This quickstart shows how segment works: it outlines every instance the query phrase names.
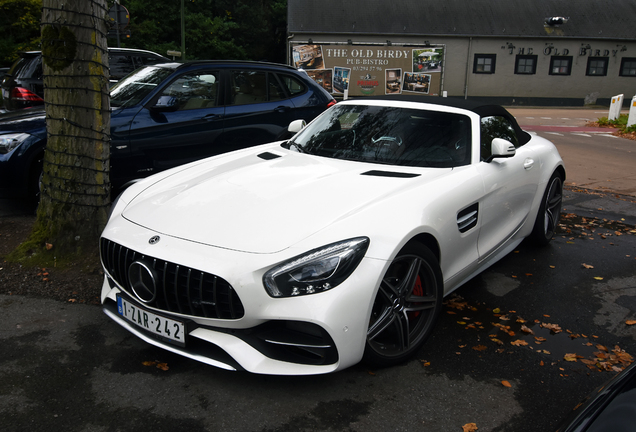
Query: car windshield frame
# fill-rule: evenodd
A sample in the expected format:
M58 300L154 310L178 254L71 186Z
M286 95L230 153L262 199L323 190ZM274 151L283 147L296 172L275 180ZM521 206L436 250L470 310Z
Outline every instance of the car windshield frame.
M443 168L451 168L470 164L472 156L472 137L471 118L465 114L441 110L368 104L341 104L332 107L285 144L286 148L303 153L319 156L352 161L414 167Z
M154 65L139 68L122 79L110 89L110 102L112 108L126 108L137 105L149 95L161 83L175 71L171 68L161 67Z

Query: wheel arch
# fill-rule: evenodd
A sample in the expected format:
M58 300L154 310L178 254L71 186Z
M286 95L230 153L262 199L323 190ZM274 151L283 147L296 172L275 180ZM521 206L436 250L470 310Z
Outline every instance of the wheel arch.
M420 233L413 237L406 243L404 247L409 244L414 243L418 243L428 248L435 256L439 264L441 257L441 251L438 240L430 233Z

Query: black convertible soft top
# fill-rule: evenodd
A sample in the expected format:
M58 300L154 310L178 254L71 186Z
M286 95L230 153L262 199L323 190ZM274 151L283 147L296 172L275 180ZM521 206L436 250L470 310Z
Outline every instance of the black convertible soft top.
M521 129L513 115L508 112L505 108L499 105L489 104L485 104L477 101L454 98L450 98L431 96L409 95L379 95L381 96L363 97L356 99L375 100L389 100L432 104L452 107L462 109L474 112L481 117L499 116L505 118L510 121L515 130L520 144L526 144L530 139L530 135Z

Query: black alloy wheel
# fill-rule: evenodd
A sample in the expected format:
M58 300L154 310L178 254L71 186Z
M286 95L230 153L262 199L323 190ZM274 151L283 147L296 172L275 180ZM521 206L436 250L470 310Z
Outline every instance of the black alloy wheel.
M542 246L548 244L555 235L559 221L561 212L563 196L563 179L559 173L555 172L551 177L546 188L536 219L531 236L535 243Z
M367 363L377 366L388 366L400 363L412 356L423 344L433 330L441 309L443 293L443 281L437 258L429 249L418 243L412 243L404 247L392 262L382 280L372 308L367 335L364 359Z

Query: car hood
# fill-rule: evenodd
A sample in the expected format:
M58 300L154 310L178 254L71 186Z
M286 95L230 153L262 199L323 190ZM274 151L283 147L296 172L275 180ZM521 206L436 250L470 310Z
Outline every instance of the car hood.
M37 133L37 131L45 129L46 125L45 116L45 110L39 106L34 108L30 108L7 112L0 114L0 133L16 132Z
M123 218L153 231L195 242L228 249L254 253L275 253L291 246L339 220L357 214L372 204L395 194L411 185L437 177L450 170L392 167L324 158L279 150L284 156L271 160L262 159L256 152L224 164L215 163L216 159L192 166L176 175L167 177L140 193L123 211Z

